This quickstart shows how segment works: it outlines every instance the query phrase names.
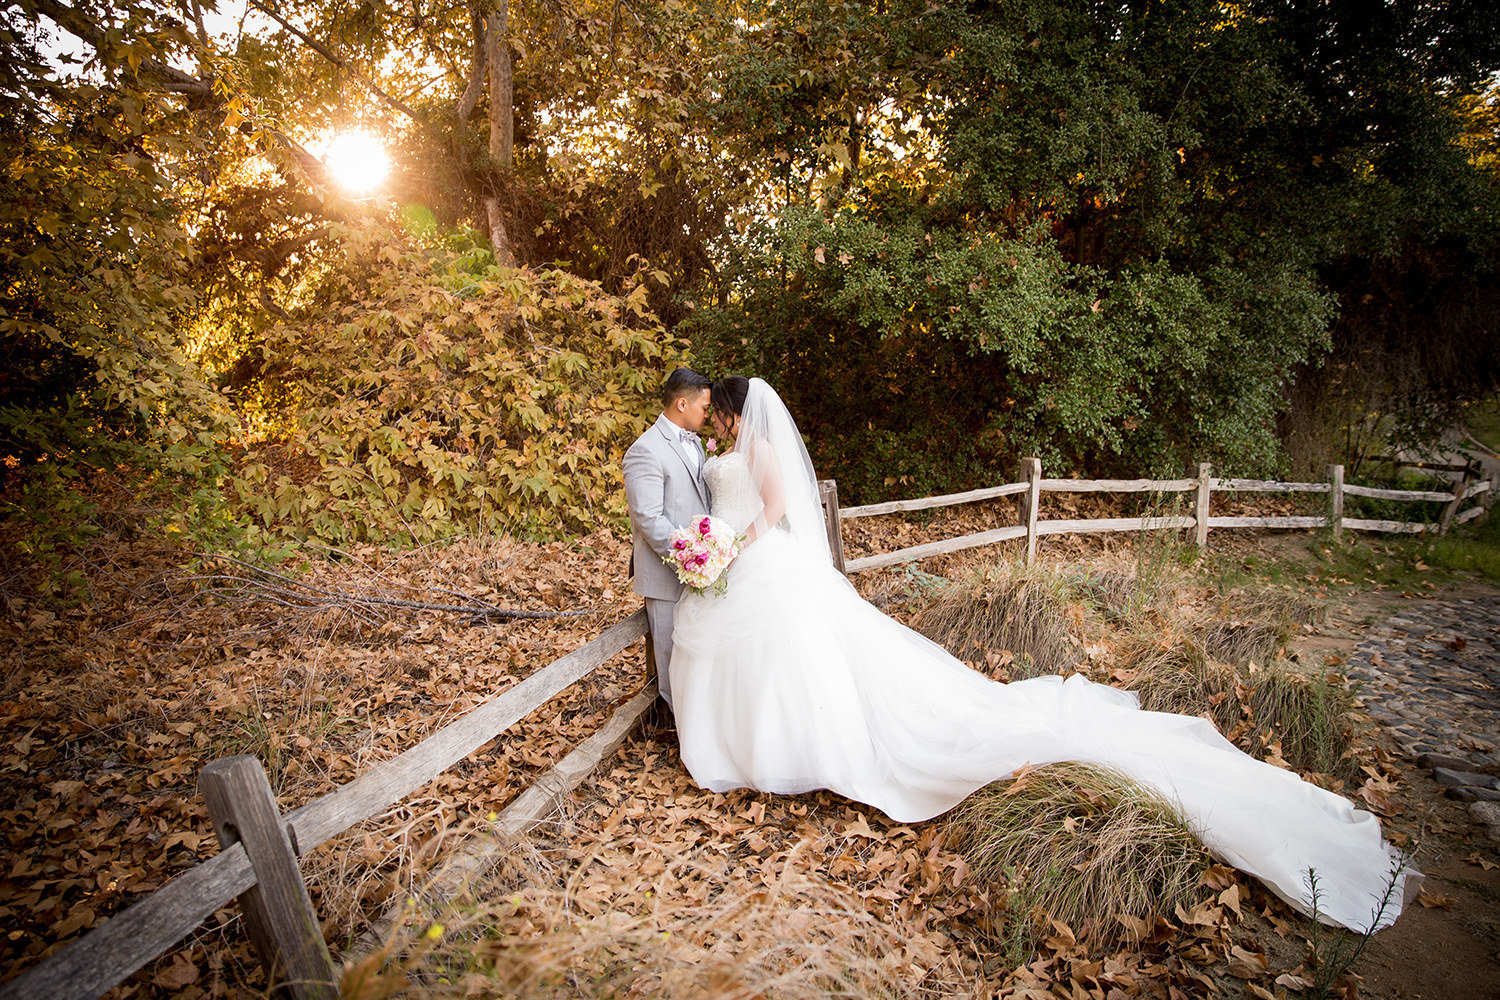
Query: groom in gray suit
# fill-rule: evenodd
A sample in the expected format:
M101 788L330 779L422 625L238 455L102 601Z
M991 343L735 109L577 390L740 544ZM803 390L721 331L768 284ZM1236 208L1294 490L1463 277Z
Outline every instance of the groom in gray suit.
M698 433L708 416L711 382L692 369L680 368L671 373L662 389L662 412L650 428L633 443L624 456L623 472L633 540L631 563L634 591L645 599L660 695L670 708L672 701L669 672L672 649L673 611L683 588L673 569L662 561L669 551L670 532L709 512L709 496L700 474L705 457Z

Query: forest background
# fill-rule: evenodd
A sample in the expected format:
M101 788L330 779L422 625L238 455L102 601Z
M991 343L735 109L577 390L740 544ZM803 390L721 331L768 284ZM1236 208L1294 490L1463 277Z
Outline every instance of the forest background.
M798 415L818 469L853 503L991 485L1031 453L1058 473L1147 475L1209 461L1232 475L1293 475L1432 440L1500 386L1500 22L1481 0L1173 2L730 2L726 0L409 0L399 3L8 0L0 6L0 496L12 555L48 559L94 532L180 537L198 546L262 544L271 537L420 542L470 532L548 539L624 524L618 458L655 412L655 388L674 364L766 376ZM355 194L314 150L356 130L379 139L393 166L377 193Z

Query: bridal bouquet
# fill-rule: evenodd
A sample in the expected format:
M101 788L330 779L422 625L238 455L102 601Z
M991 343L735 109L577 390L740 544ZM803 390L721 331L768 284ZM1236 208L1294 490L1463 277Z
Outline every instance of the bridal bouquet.
M710 591L721 596L728 585L723 573L745 542L745 536L736 533L720 520L705 514L686 527L674 530L669 537L671 547L669 555L663 557L663 561L674 569L680 581L695 593L701 594Z

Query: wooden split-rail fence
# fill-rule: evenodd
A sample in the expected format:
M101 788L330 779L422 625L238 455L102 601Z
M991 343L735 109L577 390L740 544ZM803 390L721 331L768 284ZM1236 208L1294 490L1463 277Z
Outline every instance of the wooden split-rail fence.
M1343 465L1329 465L1327 482L1289 482L1215 478L1208 463L1199 464L1197 477L1180 479L1092 480L1043 477L1039 458L1022 459L1017 482L952 494L844 508L839 508L835 481L820 482L830 546L835 564L845 573L859 572L1015 539L1024 539L1026 564L1034 563L1039 539L1045 535L1188 529L1197 547L1206 548L1210 529L1331 529L1337 539L1345 530L1415 534L1447 532L1451 527L1481 516L1495 497L1494 475L1480 480L1475 466L1454 467L1463 471L1452 490L1394 490L1345 483ZM846 519L924 510L1007 497L1017 497L1020 523L889 552L847 559L841 524ZM1041 493L1191 494L1191 513L1122 518L1040 519ZM1326 495L1325 513L1307 516L1215 516L1210 513L1214 494L1238 497L1254 493ZM1347 497L1444 504L1435 521L1403 521L1344 517ZM1479 497L1482 502L1464 511L1464 503Z
M270 978L293 997L323 1000L337 996L337 975L296 859L359 823L385 811L508 730L513 725L647 635L645 611L638 611L572 652L559 658L398 756L334 791L283 815L258 760L244 755L214 760L200 774L200 786L222 850L1 986L2 1000L88 1000L106 992L183 940L220 908L237 900L253 945ZM1482 515L1495 498L1494 476L1480 481L1466 473L1451 491L1382 489L1345 483L1342 466L1330 466L1326 482L1293 483L1215 478L1205 463L1194 478L1163 480L1043 479L1039 459L1023 459L1018 482L947 495L840 509L834 480L819 483L834 562L847 574L1023 538L1027 563L1034 561L1039 538L1050 534L1187 529L1199 547L1207 546L1209 529L1252 528L1438 533ZM923 510L1011 496L1019 500L1020 524L846 560L841 525L844 519ZM503 810L492 825L497 839L517 838L539 823L626 738L656 700L655 683L651 682L618 708L604 726L561 760ZM1070 520L1040 518L1042 492L1192 494L1192 514ZM1212 516L1210 507L1213 494L1300 493L1326 494L1326 513L1314 516ZM1351 497L1444 504L1435 522L1345 518L1344 500ZM1463 504L1478 497L1482 502L1465 510Z

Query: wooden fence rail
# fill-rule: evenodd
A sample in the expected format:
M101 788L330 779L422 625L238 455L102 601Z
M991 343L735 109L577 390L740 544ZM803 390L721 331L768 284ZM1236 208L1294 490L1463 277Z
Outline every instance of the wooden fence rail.
M837 507L837 485L830 479L820 483L835 563L849 574L1016 539L1026 539L1026 564L1034 562L1038 538L1046 535L1191 528L1195 544L1206 547L1209 529L1267 528L1272 529L1311 529L1331 527L1336 537L1346 530L1400 533L1441 533L1482 515L1495 497L1494 477L1472 482L1472 467L1456 467L1465 474L1450 492L1431 490L1397 490L1344 483L1344 466L1329 466L1327 482L1292 482L1214 478L1208 464L1200 464L1198 477L1183 479L1087 480L1042 478L1039 459L1029 458L1021 462L1020 481L953 494L841 508ZM846 558L841 525L844 520L901 512L913 512L1017 495L1022 523L853 559ZM1043 493L1194 493L1192 513L1142 517L1051 520L1039 518L1039 495ZM1209 512L1214 493L1322 493L1328 495L1328 513L1315 516L1215 516ZM1445 503L1441 516L1434 522L1352 518L1343 516L1347 496L1399 501ZM1482 496L1483 504L1461 511L1464 502Z
M295 997L332 997L336 989L334 972L295 860L287 870L287 856L305 854L340 833L401 801L645 635L646 619L644 609L611 626L588 643L545 666L390 761L284 816L277 816L273 799L266 816L268 787L257 762L247 758L226 758L205 767L201 783L223 845L220 853L184 873L25 972L0 985L0 998L20 1000L90 1000L109 990L186 937L217 910L238 897L246 908L253 943L273 979L282 979ZM639 697L630 704L637 719L651 701ZM284 854L274 841L285 837L288 851ZM245 895L258 888L259 903Z

